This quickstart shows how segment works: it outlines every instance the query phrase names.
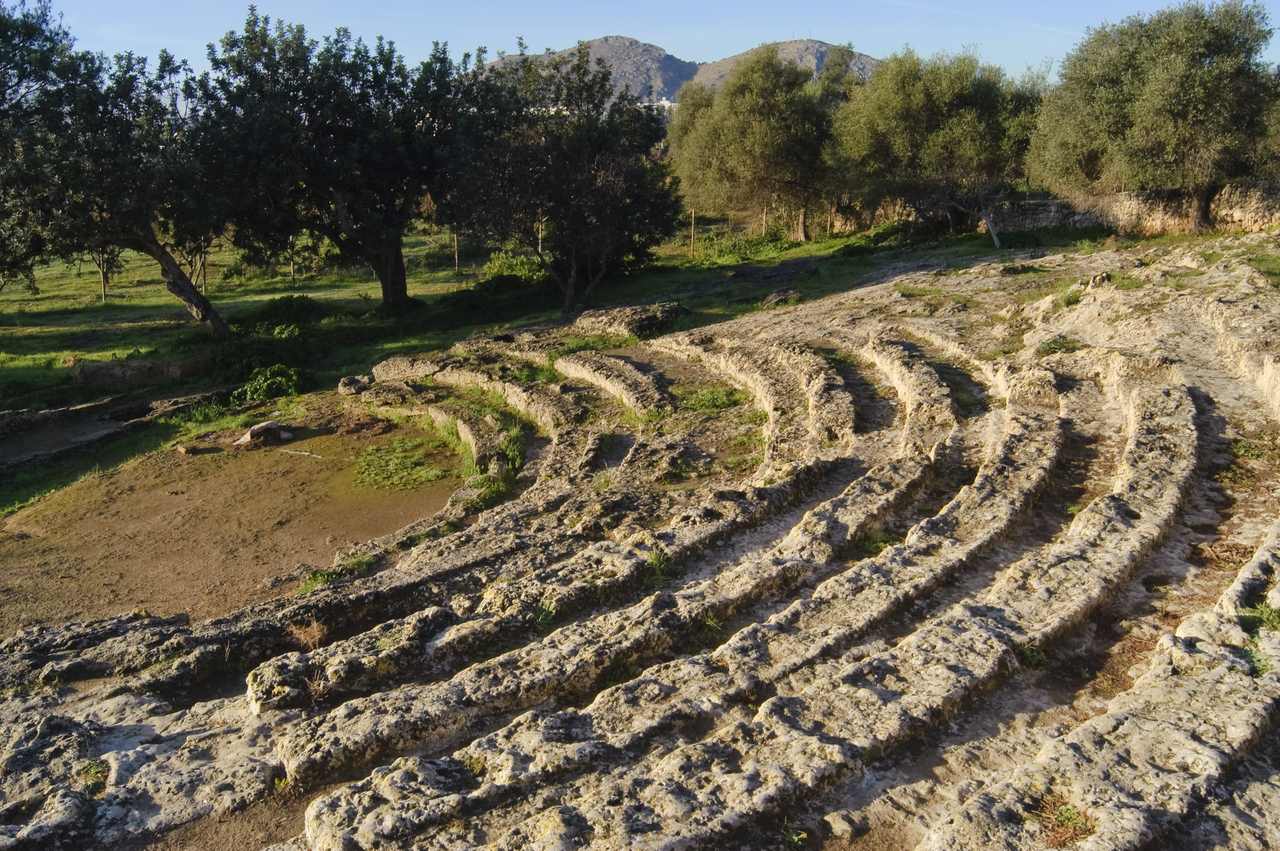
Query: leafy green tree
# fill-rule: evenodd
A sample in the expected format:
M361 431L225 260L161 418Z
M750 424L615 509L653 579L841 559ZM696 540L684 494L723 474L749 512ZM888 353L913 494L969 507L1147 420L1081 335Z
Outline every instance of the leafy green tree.
M225 228L221 202L235 189L207 179L204 150L218 145L203 131L188 68L163 52L153 72L145 59L124 53L113 60L86 52L68 56L57 81L32 98L25 123L0 170L0 199L7 222L18 221L41 256L59 256L71 262L90 253L122 248L142 253L158 262L167 289L182 301L189 313L218 336L230 334L226 323L194 285L174 254L187 246Z
M1195 226L1208 227L1213 199L1226 181L1252 173L1266 144L1268 111L1275 100L1275 82L1261 58L1272 34L1265 9L1259 3L1231 1L1215 4L1187 2L1149 16L1133 16L1118 24L1094 28L1063 62L1060 85L1045 100L1028 158L1032 175L1058 193L1092 195L1121 191L1172 190L1195 199Z
M437 44L429 60L411 69L392 43L379 39L371 47L342 29L318 43L308 38L303 26L271 21L251 8L242 32L228 34L209 54L211 70L201 84L212 122L230 142L219 163L229 182L243 190L233 214L235 243L266 256L284 255L301 232L328 239L348 258L369 264L381 284L383 306L396 311L409 305L402 240L427 195L443 193L449 172L444 157L459 107L458 80L465 68L454 64L443 45Z
M629 92L614 94L609 71L601 63L593 67L584 45L568 56L512 57L471 78L466 99L471 109L456 153L460 171L449 194L441 197L443 217L465 232L499 244L514 244L535 258L561 291L563 311L571 313L587 302L603 279L646 260L652 247L675 232L680 205L676 189L657 153L664 134L662 115Z
M998 67L982 64L970 54L924 59L909 50L887 58L838 111L835 120L835 158L866 206L875 207L885 199L901 199L927 220L943 215L954 225L956 217L984 219L996 245L1000 244L990 216L992 203L1021 176L1023 159L1040 94L1040 83L1035 77L1023 82L1010 81Z
M672 162L688 199L699 206L726 209L752 209L766 215L769 207L777 207L794 214L796 239L808 239L808 212L822 194L826 177L822 152L830 133L830 114L824 107L824 97L812 86L810 72L781 60L775 48L758 50L737 66L723 87L713 95L697 86L684 86L673 121Z
M112 277L123 270L123 251L119 246L107 244L93 247L87 252L88 258L99 272L101 299L104 305L107 301Z
M19 189L13 166L20 153L32 144L33 121L41 98L73 68L71 37L53 14L48 1L8 3L0 0L0 289L13 280L23 280L32 292L36 291L33 268L44 251L44 241Z
M828 50L822 67L809 84L810 92L828 112L833 110L848 99L853 88L863 83L862 77L854 70L853 65L856 54L851 44L833 46Z

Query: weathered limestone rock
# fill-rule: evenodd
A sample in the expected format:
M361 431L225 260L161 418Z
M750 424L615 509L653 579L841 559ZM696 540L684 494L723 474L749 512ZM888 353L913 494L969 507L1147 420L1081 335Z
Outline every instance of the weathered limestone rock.
M629 309L465 343L433 356L392 358L345 385L359 411L387 411L444 432L476 463L476 490L462 489L443 511L338 558L329 584L201 623L136 613L92 622L34 627L0 641L0 849L113 847L236 811L284 790L308 797L304 832L278 849L752 847L825 833L851 839L876 826L865 797L902 818L898 841L940 848L1038 848L1046 801L1066 801L1092 820L1080 847L1127 848L1185 837L1192 848L1274 845L1277 783L1267 734L1280 714L1280 641L1263 604L1279 608L1277 530L1220 578L1189 555L1200 541L1256 541L1256 526L1275 524L1276 470L1265 416L1280 417L1276 343L1280 294L1246 263L1265 251L1263 239L1233 238L1212 252L1194 246L1034 257L1034 269L977 261L950 270L906 262L885 283L640 344L646 313ZM1075 652L1122 615L1163 636L1130 667L1132 683L1084 708L1062 706L1061 689L1032 694L1053 721L1040 728L995 700L1033 688L1025 673L1038 655ZM1019 747L984 765L970 726L951 732L971 758L928 763L941 730L964 723L1017 731ZM719 411L678 405L669 387L732 384L750 400ZM1116 286L1094 286L1078 304L1031 307L1045 279L1085 281L1110 273ZM616 349L574 352L584 334L617 336ZM1121 286L1117 274L1141 261L1143 286ZM1237 441L1235 477L1218 476L1230 441ZM1229 520L1215 513L1226 489L1235 504ZM495 480L505 492L482 500L478 488ZM919 797L924 787L947 790L941 802Z
M683 311L677 302L665 302L651 305L600 310L588 310L579 315L573 326L579 332L646 339L670 330L673 324Z

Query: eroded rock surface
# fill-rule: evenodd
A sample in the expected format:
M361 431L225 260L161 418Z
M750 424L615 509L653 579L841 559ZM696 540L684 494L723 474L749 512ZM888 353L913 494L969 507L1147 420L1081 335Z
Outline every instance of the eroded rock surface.
M882 284L666 336L675 306L587 312L572 326L469 341L440 354L392 358L344 385L350 405L432 429L471 461L471 476L441 512L343 556L317 587L202 624L135 613L108 620L30 628L0 643L0 848L89 848L141 841L278 796L308 803L290 849L748 847L860 843L889 848L1146 848L1181 837L1201 848L1264 848L1275 839L1276 751L1266 744L1280 708L1280 355L1280 293L1248 265L1260 236L1203 247L1032 257L943 271L906 271Z

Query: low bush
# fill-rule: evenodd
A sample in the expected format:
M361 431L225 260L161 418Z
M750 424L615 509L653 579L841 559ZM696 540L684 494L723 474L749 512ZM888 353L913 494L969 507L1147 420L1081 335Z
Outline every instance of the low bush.
M295 395L300 391L301 379L299 370L279 363L268 367L254 369L246 383L232 394L232 403L240 405L261 402L280 397Z

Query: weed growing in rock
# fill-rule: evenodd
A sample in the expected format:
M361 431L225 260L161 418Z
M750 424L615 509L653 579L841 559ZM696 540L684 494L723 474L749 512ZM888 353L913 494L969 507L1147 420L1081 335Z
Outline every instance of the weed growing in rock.
M1057 297L1057 304L1063 308L1068 308L1079 304L1083 297L1083 292L1081 288L1077 287L1072 287Z
M1256 637L1251 637L1242 650L1250 668L1250 675L1255 678L1260 677L1270 672L1272 666L1270 661L1262 652Z
M327 634L327 627L313 618L305 623L299 623L289 624L288 633L297 646L306 651L314 650L323 645Z
M534 613L534 623L538 631L544 634L551 631L557 615L557 608L555 604L550 602L544 602L539 604Z
M880 528L873 528L857 536L850 544L849 557L853 559L871 558L879 554L885 549L895 543L897 539L886 531Z
M77 778L83 791L94 798L105 790L109 776L109 765L102 759L93 759L82 763L77 772Z
M299 588L298 594L305 594L341 580L357 578L367 575L375 568L379 561L379 557L369 553L363 553L350 556L342 560L333 569L312 571L304 580Z
M1016 646L1015 650L1019 663L1024 667L1036 670L1043 669L1049 663L1046 654L1040 647L1030 644Z
M1092 834L1096 828L1094 820L1084 811L1070 802L1064 795L1052 794L1043 799L1033 816L1042 826L1044 844L1051 848L1064 848L1069 847Z
M1037 348L1037 355L1041 357L1062 353L1071 353L1083 349L1083 344L1068 336L1059 334L1041 343Z

